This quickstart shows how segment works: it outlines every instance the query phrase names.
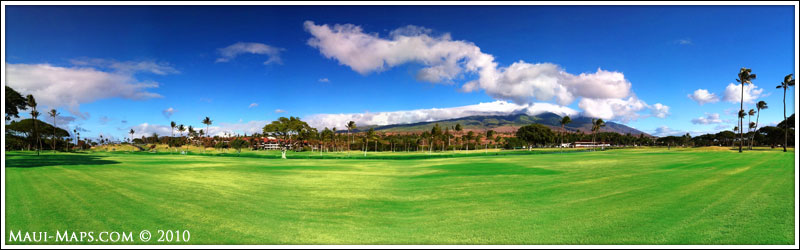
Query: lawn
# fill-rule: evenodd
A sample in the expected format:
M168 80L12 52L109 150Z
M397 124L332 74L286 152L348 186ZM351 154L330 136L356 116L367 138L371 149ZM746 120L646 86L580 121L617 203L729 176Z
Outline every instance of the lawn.
M93 231L190 230L192 244L794 244L794 155L778 150L762 149L740 153L726 149L625 149L589 152L556 153L552 151L537 153L472 152L467 158L443 154L427 159L418 159L423 153L381 153L385 159L274 159L246 151L242 157L192 154L105 152L44 154L38 157L28 152L5 152L6 240L10 230L37 231ZM295 158L311 157L312 153L300 153Z

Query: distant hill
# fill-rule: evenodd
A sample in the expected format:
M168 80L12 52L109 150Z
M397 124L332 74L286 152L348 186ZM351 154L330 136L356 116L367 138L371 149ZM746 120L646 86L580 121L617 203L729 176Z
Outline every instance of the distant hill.
M541 124L549 127L552 129L561 129L560 122L561 116L550 112L532 116L525 114L514 114L502 116L472 116L460 118L429 122L423 122L404 124L398 124L379 126L359 126L355 132L362 132L373 128L377 131L390 132L410 132L429 131L436 122L443 128L448 127L453 128L456 124L460 124L466 130L482 130L492 129L499 132L513 132L520 127L531 124ZM605 127L601 129L601 132L614 132L622 134L628 134L636 135L643 134L650 136L643 132L625 125L613 122L607 122ZM579 131L586 133L591 132L591 118L587 117L575 117L570 124L566 125L567 130L572 132Z

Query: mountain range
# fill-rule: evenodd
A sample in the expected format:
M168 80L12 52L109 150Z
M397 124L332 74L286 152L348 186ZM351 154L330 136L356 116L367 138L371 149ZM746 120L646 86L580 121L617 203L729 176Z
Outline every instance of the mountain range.
M560 121L562 117L556 114L548 112L532 116L522 113L506 115L486 116L480 115L436 121L376 126L360 126L353 132L361 132L366 131L372 128L377 131L388 132L410 132L429 131L434 124L438 123L443 129L448 127L452 129L456 124L460 124L465 131L484 131L490 129L503 133L515 132L519 127L531 124L542 124L556 131L561 129ZM586 117L575 117L572 122L564 126L568 131L590 133L592 125L592 118ZM606 126L599 131L604 132L614 132L622 134L631 134L637 136L640 134L650 135L634 128L621 124L613 122L606 122Z

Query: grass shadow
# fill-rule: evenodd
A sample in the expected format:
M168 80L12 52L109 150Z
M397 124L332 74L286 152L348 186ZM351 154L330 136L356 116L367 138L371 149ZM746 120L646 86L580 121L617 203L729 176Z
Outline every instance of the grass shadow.
M121 162L103 159L105 157L85 154L69 154L55 155L42 155L38 156L34 155L21 155L7 156L5 161L6 165L6 168L32 168L54 166L85 165L102 165L117 164Z

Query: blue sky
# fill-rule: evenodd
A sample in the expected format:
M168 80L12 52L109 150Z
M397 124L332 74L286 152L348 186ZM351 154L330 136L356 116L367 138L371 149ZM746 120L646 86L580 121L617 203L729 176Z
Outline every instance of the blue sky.
M782 120L782 92L774 87L794 69L794 7L790 6L390 6L308 6L6 6L6 78L4 84L40 95L40 104L59 108L70 128L77 126L87 130L82 136L110 135L123 138L131 127L142 133L166 133L163 126L172 121L205 129L200 120L207 115L213 119L218 131L248 132L280 116L298 116L323 124L338 124L340 119L362 119L364 124L386 122L378 112L417 111L390 115L389 121L412 121L470 114L472 108L432 111L428 109L460 107L484 103L481 113L501 100L522 108L529 103L539 103L538 109L562 105L580 114L605 117L653 134L704 133L733 128L738 103L726 101L725 91L742 66L752 68L757 77L753 94L771 107L760 115L762 125ZM428 40L432 46L410 52L379 50L381 44L396 42L395 33ZM426 60L418 52L464 51L478 47L481 53L453 58L457 64ZM362 34L372 46L341 53L344 42L333 39ZM420 69L451 69L441 82L421 80ZM687 96L702 88L715 95L719 101L701 104ZM469 92L464 86L469 82L491 76L493 72L506 77L477 83ZM222 49L237 44L243 49L225 61ZM87 98L88 93L71 84L110 91ZM347 24L335 34L328 36L311 34ZM787 95L787 114L793 113L794 89ZM489 54L495 66L477 63ZM86 83L64 83L72 79L86 79ZM383 64L370 64L364 60L377 58ZM511 65L519 61L520 70L512 72ZM475 62L480 70L470 70L468 64ZM515 72L525 76L521 80L511 77ZM63 92L55 92L50 84L60 86ZM558 99L559 93L569 94L573 97ZM322 42L316 46L309 43L309 38ZM41 79L51 73L65 75ZM280 60L265 64L273 55ZM169 117L163 112L171 107L173 111ZM614 86L630 86L618 92ZM555 89L556 95L541 95ZM402 60L409 53L417 57Z

